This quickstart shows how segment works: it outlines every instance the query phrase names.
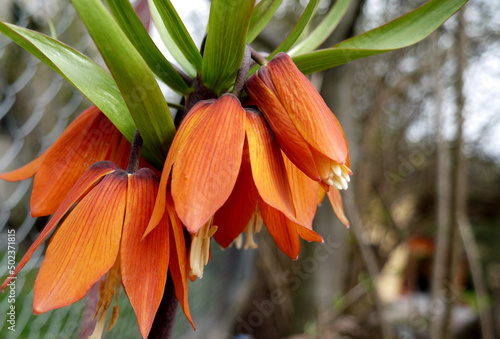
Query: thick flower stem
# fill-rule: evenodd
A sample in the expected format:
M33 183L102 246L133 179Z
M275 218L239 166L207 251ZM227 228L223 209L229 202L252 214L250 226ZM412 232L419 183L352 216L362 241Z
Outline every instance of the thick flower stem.
M248 45L246 46L249 48L250 48L252 59L256 61L258 64L263 65L267 65L268 61L267 59L258 52Z
M241 96L251 63L251 53L250 46L247 44L243 58L241 66L238 72L233 91L232 93L240 100Z
M140 157L141 152L143 143L143 139L138 130L135 131L135 132L133 141L128 165L127 169L127 173L133 174L134 173L139 169Z
M199 101L208 99L217 98L217 94L213 92L206 87L204 85L201 78L201 75L198 75L195 80L194 85L194 90L187 98L185 104L184 110L182 116L178 121L179 125L185 117L191 108Z
M176 314L178 302L177 298L176 298L174 285L170 273L167 275L167 280L163 297L155 317L148 339L168 339L172 337Z
M193 82L193 79L178 67L176 65L172 64L172 65L176 71L181 77L188 86L192 86Z

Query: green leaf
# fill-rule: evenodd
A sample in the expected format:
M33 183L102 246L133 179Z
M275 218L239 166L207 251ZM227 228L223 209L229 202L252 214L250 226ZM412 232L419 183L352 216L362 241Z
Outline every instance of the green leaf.
M281 4L283 0L263 0L255 6L250 22L247 39L247 42L250 43L257 37L267 24L273 16Z
M73 0L73 4L101 53L127 105L137 127L143 138L145 147L151 152L152 159L157 165L163 163L175 133L175 129L168 106L151 70L106 9L100 0Z
M314 13L319 2L318 0L310 0L310 1L304 12L299 20L295 26L284 41L272 52L268 59L271 60L274 56L280 52L287 52L293 45L297 40L307 25L313 14Z
M194 67L196 71L200 72L202 68L202 57L191 37L170 1L171 0L153 0L156 8L161 17L164 24L170 36L184 56Z
M358 59L406 47L416 43L422 40L429 35L441 25L467 2L467 0L431 0L413 11L398 18L382 26L342 42L328 49L320 50L294 57L293 59L298 68L305 74L308 74L327 69Z
M288 53L291 56L312 51L322 44L332 33L335 29L346 12L352 0L338 0L323 19L321 23L315 28L313 32L302 41L294 46Z
M213 0L211 7L208 25L208 32L203 59L202 76L203 83L209 88L219 94L226 89L233 83L242 61L245 49L249 24L255 0Z
M184 55L176 44L173 40L164 24L160 15L155 5L153 0L148 0L151 16L153 20L161 38L168 50L174 58L188 75L193 78L197 76L197 72L191 63L186 59Z
M136 127L118 88L111 75L85 55L58 41L43 34L13 25L11 24L0 22L0 31L11 39L20 46L32 54L46 64L63 77L84 95L102 111L129 141L132 141Z
M173 89L183 95L189 94L192 90L166 58L162 54L151 38L128 0L107 0L108 5L112 13L120 26L129 39L154 73L159 78L166 84Z

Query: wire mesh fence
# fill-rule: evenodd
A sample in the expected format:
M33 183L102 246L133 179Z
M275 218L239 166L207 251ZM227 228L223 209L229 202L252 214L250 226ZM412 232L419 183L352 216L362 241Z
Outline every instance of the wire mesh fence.
M0 89L1 93L0 112L0 171L4 172L24 165L46 149L61 133L67 125L87 103L82 95L74 89L57 74L3 35L0 38ZM12 288L8 287L5 294L0 295L0 308L8 321L8 312L15 306L15 322L1 321L0 332L4 338L39 338L43 337L72 338L76 336L81 313L85 305L81 302L69 307L36 316L32 313L33 287L37 271L43 259L43 245L16 279ZM21 182L11 183L2 182L0 192L0 241L2 250L0 271L3 279L7 276L8 250L14 248L17 263L38 234L47 218L31 218L29 211L29 202L32 180L26 180ZM90 39L83 32L82 26L76 19L76 13L67 1L4 1L2 8L2 20L50 34L50 28L69 44L84 52L90 45ZM7 241L8 230L16 230L13 244Z

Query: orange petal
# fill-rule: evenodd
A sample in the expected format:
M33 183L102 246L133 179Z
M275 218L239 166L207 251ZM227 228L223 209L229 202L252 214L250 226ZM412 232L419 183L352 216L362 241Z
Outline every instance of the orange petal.
M324 199L326 194L326 190L323 189L319 189L318 192L318 198L317 202L318 206L321 206L322 202Z
M321 178L324 180L328 180L328 179L330 175L332 163L332 160L325 155L311 147L310 148L312 155L313 153L315 163Z
M339 219L345 226L349 227L349 222L344 213L344 212L340 191L334 187L330 187L330 189L327 193L329 199L335 214Z
M324 241L322 237L311 229L297 225L297 229L300 236L305 240L311 242L318 242L323 243Z
M38 157L29 163L15 170L8 172L0 174L0 179L7 180L5 181L13 182L27 179L33 176L38 171L44 160L47 153L47 150Z
M241 162L245 132L245 113L238 99L233 94L225 94L203 111L204 117L197 127L186 139L179 149L172 171L172 195L179 218L191 233L194 233L204 225L225 202L231 193L237 178Z
M297 229L297 225L289 220L284 214L268 205L264 201L259 201L259 206L264 223L278 246L283 253L295 260L298 258L300 247L299 235Z
M46 255L35 282L34 291L33 309L35 314L39 314L74 303L84 297L93 284L99 280L115 263L119 249L126 204L127 192L127 175L124 171L118 170L109 174L77 204L62 223L52 238L47 250Z
M312 155L309 146L302 137L273 91L269 89L274 87L270 78L269 72L265 67L261 67L258 73L250 77L246 84L246 90L256 103L268 122L275 135L279 145L289 158L294 163L307 175L312 179L317 181L321 180Z
M166 215L160 223L146 238L141 241L142 236L148 224L153 208L159 184L159 179L151 169L141 169L128 177L127 203L121 245L121 266L122 282L126 293L135 312L142 337L147 338L164 292L168 269L170 251L169 244L168 216Z
M199 124L200 120L205 117L204 112L215 100L207 100L199 102L190 110L176 134L170 148L162 171L159 189L151 219L145 232L144 237L155 228L162 219L165 211L167 188L170 178L171 169L181 147L187 138Z
M312 230L312 222L316 212L318 197L318 183L312 180L301 171L283 154L283 158L288 176L288 180L295 208L297 220L298 220L300 224Z
M25 265L39 246L52 231L67 212L74 204L87 194L102 177L118 169L117 166L110 162L101 162L95 164L88 169L74 186L38 237L30 247L17 266L13 274L8 277L1 287L2 291L5 289L7 284Z
M116 127L94 106L85 111L74 121L67 128L46 153L45 158L34 179L33 190L31 201L31 215L36 216L42 216L54 213L78 179L92 164L106 159L114 134Z
M297 129L305 140L315 149L341 164L345 162L347 155L347 148L344 140L342 128L338 125L334 116L320 95L309 80L305 77L295 65L289 56L284 53L279 53L267 65L278 97Z
M174 208L172 197L167 195L166 209L170 219L171 224L170 231L170 258L169 267L171 276L174 284L176 296L181 306L186 317L196 331L190 312L188 301L188 279L189 265L187 259L187 254L183 229L181 221L178 217Z
M293 221L297 221L295 215L295 211L292 200L289 184L285 167L281 153L277 145L272 132L261 114L254 110L246 109L247 114L246 131L249 149L249 153L253 178L261 198L272 207L284 213L287 217Z
M215 240L219 243L219 245L225 248L230 245L235 238L243 231L254 211L257 203L258 193L253 180L248 154L248 147L245 141L244 152L240 172L232 193L226 202L215 214L213 223L218 227L217 231L214 235Z

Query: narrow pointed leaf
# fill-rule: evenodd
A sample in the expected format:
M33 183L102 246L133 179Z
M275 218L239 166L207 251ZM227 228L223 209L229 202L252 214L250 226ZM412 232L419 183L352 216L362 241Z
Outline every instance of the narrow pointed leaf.
M321 23L303 40L292 48L288 53L291 56L300 54L314 50L324 42L332 33L335 29L346 12L352 0L338 0L323 19Z
M247 42L250 43L257 37L271 19L281 4L283 0L261 0L255 7L253 11L249 26L248 34L247 38Z
M20 46L32 54L50 67L62 76L98 107L127 138L131 142L135 131L135 125L121 94L115 82L110 74L86 56L66 45L43 34L13 25L6 23L0 22L0 31L11 39Z
M202 68L202 58L200 53L183 23L170 1L171 0L153 0L156 8L162 19L163 23L168 31L170 36L184 56L193 66L198 73Z
M188 94L191 90L190 88L166 58L162 54L151 38L128 0L106 0L111 11L121 28L144 59L155 75L173 89L183 95Z
M287 52L293 45L297 40L309 22L313 14L314 13L319 2L318 0L310 0L300 19L284 41L272 52L268 59L272 59L272 57L280 52Z
M402 16L382 26L342 42L330 48L316 51L296 56L293 60L297 66L304 74L308 74L331 68L358 59L406 47L416 43L422 40L429 35L441 25L467 2L467 0L431 0L413 11Z
M187 74L193 78L196 76L197 72L192 64L186 58L175 42L170 35L164 23L160 14L157 9L153 0L148 0L151 16L161 38L170 53Z
M136 125L144 140L144 145L153 152L152 156L156 164L161 164L166 156L171 142L175 133L175 127L167 104L153 74L146 63L108 12L100 0L73 0L74 5L101 53L123 96Z
M214 0L212 2L208 26L208 34L203 58L202 77L203 83L209 88L220 94L223 91L231 86L241 65L245 49L249 24L255 0Z

